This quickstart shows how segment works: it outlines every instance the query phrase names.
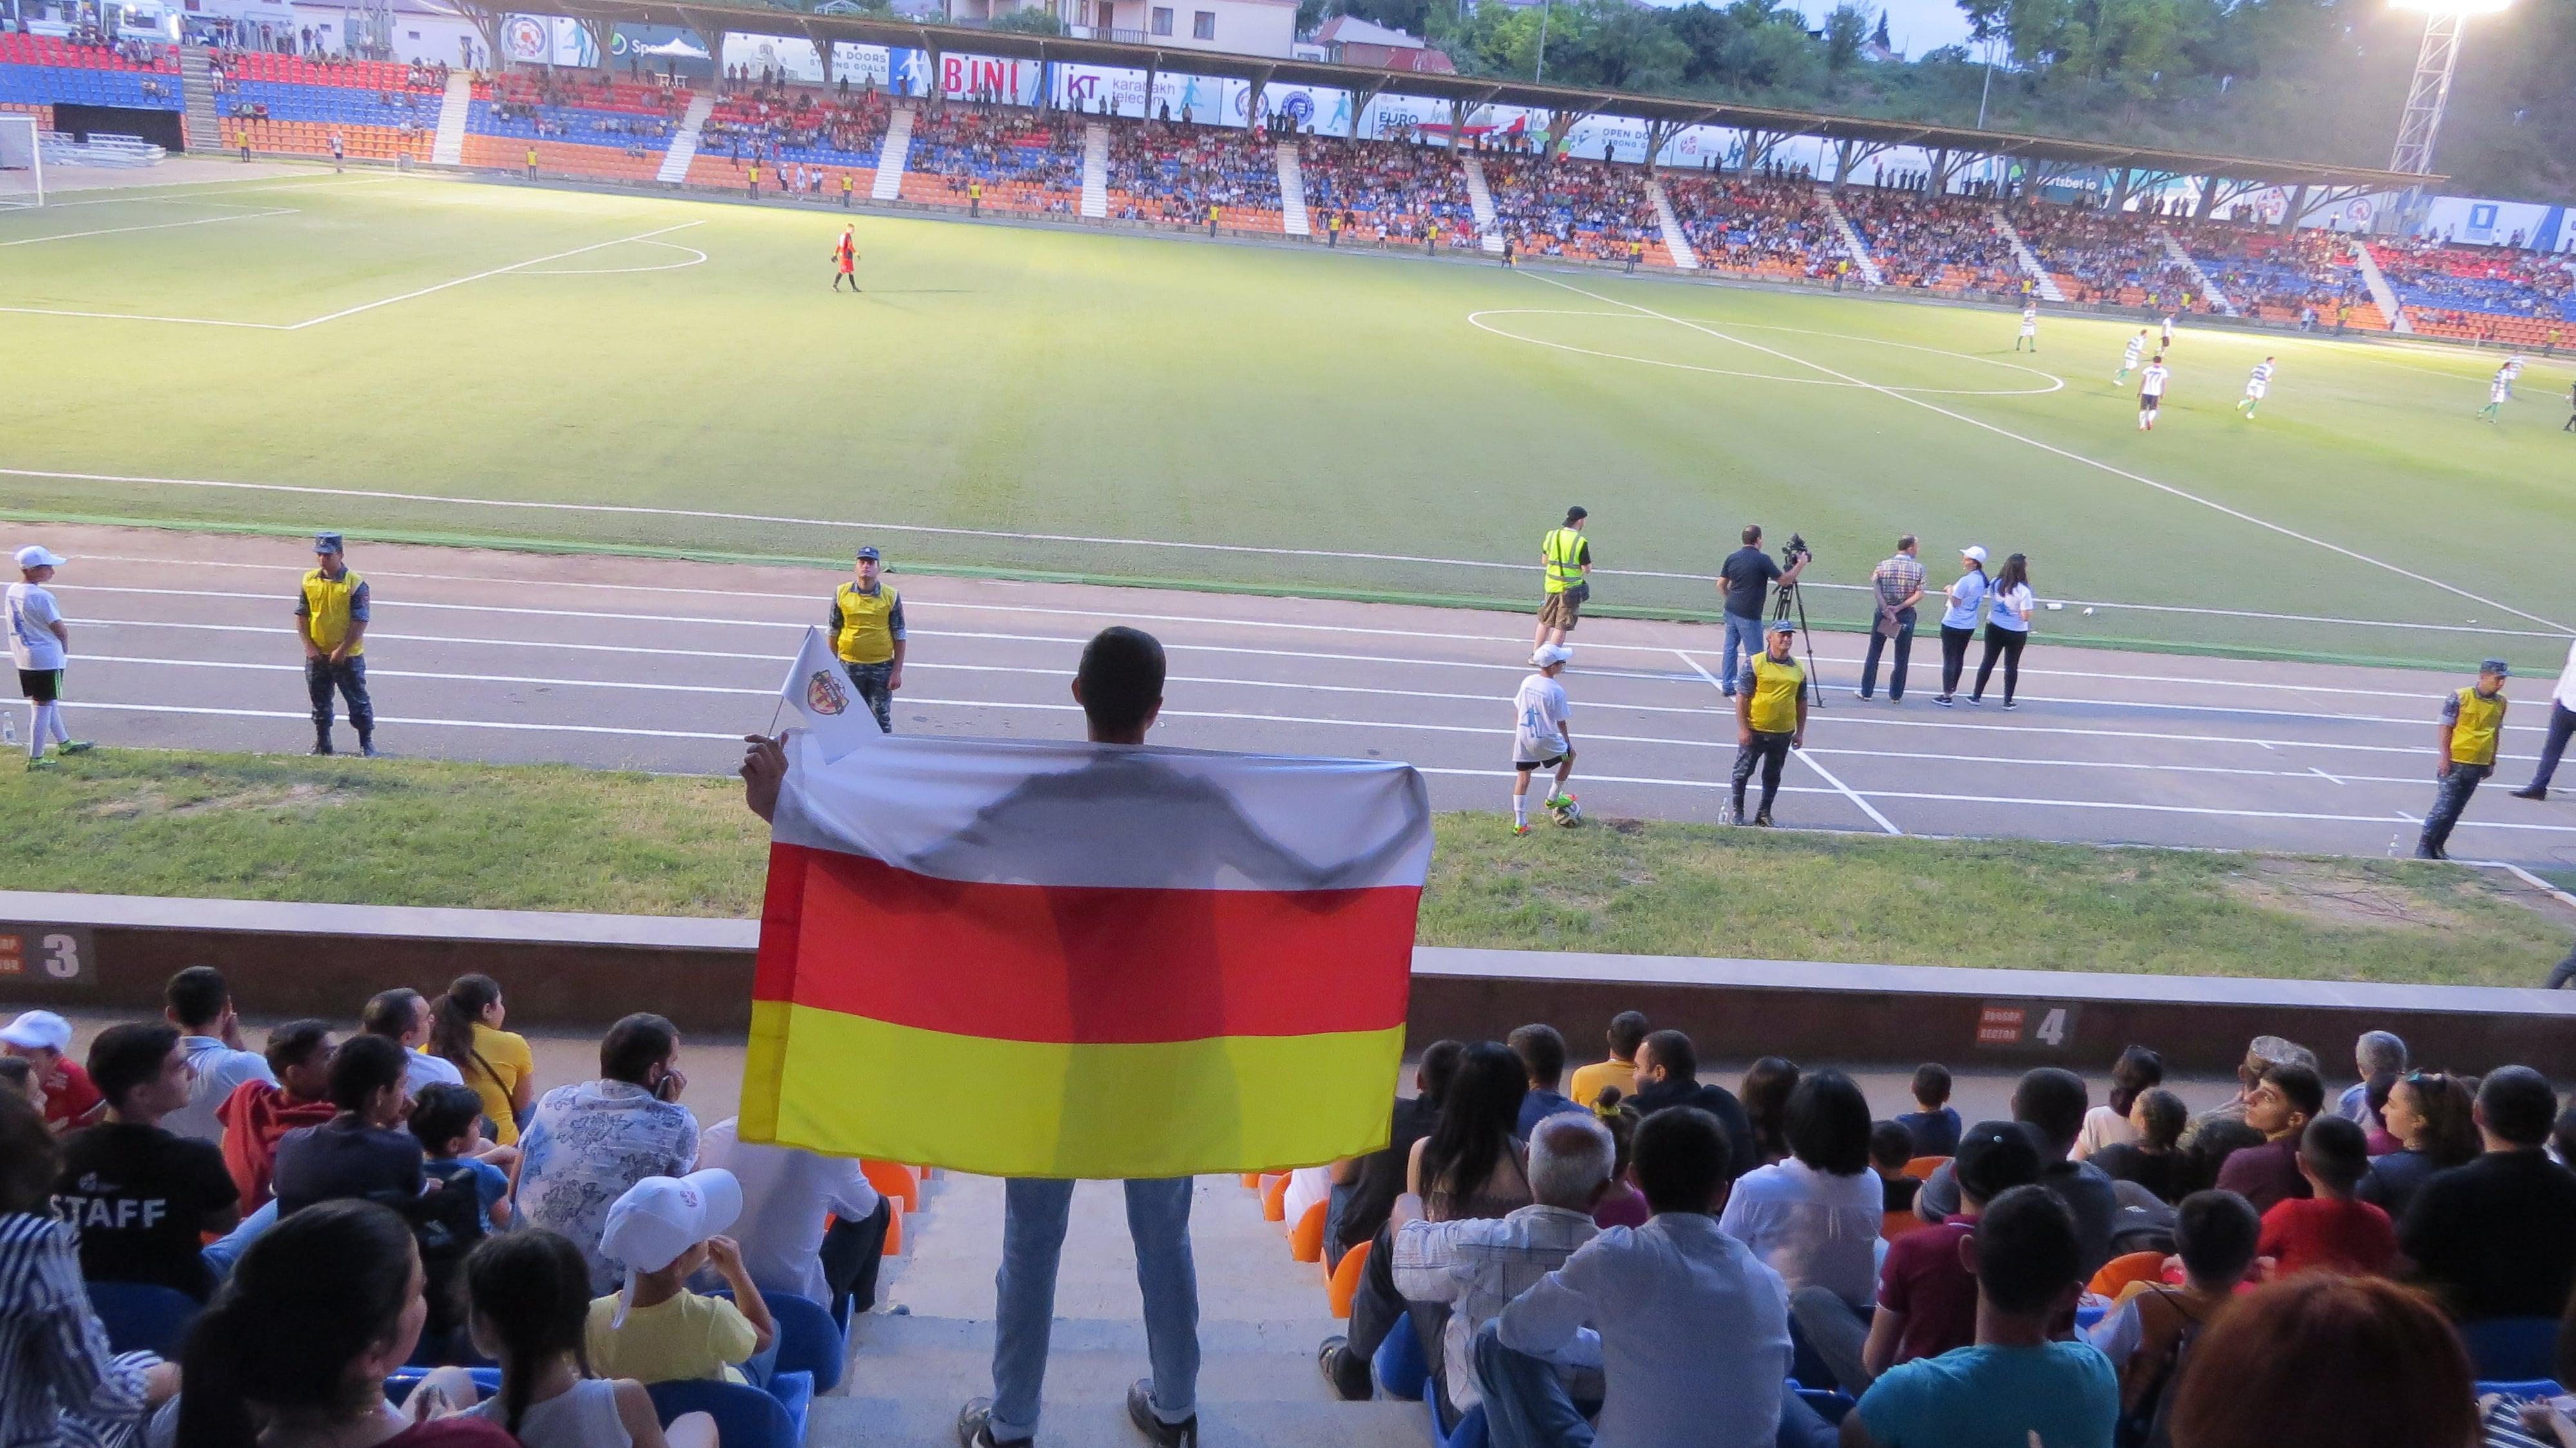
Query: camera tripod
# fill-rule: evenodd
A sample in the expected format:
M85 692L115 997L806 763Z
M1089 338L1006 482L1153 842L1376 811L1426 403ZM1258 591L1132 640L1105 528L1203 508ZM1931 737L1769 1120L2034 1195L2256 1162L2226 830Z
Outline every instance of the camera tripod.
M1794 583L1775 586L1771 618L1774 623L1789 619L1794 615L1799 638L1805 643L1807 658L1806 686L1809 691L1813 708L1824 708L1824 699L1802 596Z

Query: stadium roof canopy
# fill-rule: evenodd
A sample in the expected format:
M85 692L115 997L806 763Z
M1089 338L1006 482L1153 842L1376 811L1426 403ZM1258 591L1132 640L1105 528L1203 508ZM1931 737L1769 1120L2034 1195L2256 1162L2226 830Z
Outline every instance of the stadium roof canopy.
M1366 96L1391 93L1470 105L1499 104L1583 115L1619 116L1667 126L1707 125L1876 146L1900 145L2113 171L2125 169L2253 183L2378 191L2406 189L2446 179L2360 167L2189 152L1886 119L1844 116L1457 74L1438 74L1248 55L1107 39L1054 36L879 16L819 15L759 6L695 3L691 0L554 0L547 10L585 20L680 26L699 31L789 36L821 43L880 45L961 54L1239 79L1254 82L1340 89Z

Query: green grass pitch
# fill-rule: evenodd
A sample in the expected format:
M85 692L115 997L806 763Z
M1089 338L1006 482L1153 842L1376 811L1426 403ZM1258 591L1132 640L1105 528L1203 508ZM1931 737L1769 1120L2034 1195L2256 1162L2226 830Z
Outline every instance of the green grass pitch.
M17 517L111 519L803 558L839 557L866 535L903 565L1519 602L1534 594L1536 541L1570 501L1587 505L1603 569L1707 575L1750 520L1817 545L1816 581L1859 585L1899 531L1917 531L1937 580L1963 543L2028 553L2053 639L2419 661L2455 667L2491 651L2554 672L2576 534L2576 436L2564 435L2570 364L2534 358L2499 425L2475 419L2495 356L2184 327L2161 425L2136 431L2133 386L2111 383L2131 320L2046 315L2037 356L2015 356L2008 312L1381 255L857 215L863 297L832 294L828 256L841 212L321 172L287 181L159 190L0 217L0 508ZM1707 612L1706 584L1614 574L1596 588L1596 607ZM2235 411L2249 367L2274 352L2281 370L2257 420ZM1819 620L1858 620L1860 593L1815 594ZM849 521L959 532L850 530Z

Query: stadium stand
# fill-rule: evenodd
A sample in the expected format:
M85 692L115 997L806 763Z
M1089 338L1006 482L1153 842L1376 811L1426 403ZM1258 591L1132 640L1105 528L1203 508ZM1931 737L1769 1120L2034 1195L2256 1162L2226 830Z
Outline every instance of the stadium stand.
M1847 188L1838 201L1892 286L1949 292L2018 295L2023 277L2009 244L1993 230L1992 201L1964 196L1926 197L1910 190Z
M1410 141L1365 142L1308 136L1299 141L1299 154L1309 211L1319 219L1332 211L1342 215L1344 240L1390 242L1419 241L1434 223L1453 236L1473 230L1473 210L1455 157L1447 150Z
M1645 245L1658 264L1667 264L1653 208L1644 188L1642 170L1564 156L1555 159L1490 153L1480 159L1495 206L1498 226L1513 239L1520 255L1625 262L1633 245Z
M2437 243L2427 240L2409 245L2366 243L2419 333L2523 347L2558 347L2576 320L2576 277L2565 258L2503 248Z
M1112 127L1109 157L1109 208L1114 218L1205 226L1212 207L1219 229L1277 234L1283 232L1276 151L1258 132L1144 120Z
M1079 119L1063 112L1041 113L1018 107L951 103L916 116L906 163L902 200L953 207L970 204L970 187L976 187L979 205L1016 212L1067 215L1077 212L1081 198L1084 132Z
M1683 224L1685 237L1707 269L1773 279L1809 279L1832 275L1843 250L1820 203L1821 191L1804 182L1682 173L1666 177L1664 186Z
M19 110L64 104L178 112L185 106L175 50L129 42L117 46L30 34L0 33L0 104Z

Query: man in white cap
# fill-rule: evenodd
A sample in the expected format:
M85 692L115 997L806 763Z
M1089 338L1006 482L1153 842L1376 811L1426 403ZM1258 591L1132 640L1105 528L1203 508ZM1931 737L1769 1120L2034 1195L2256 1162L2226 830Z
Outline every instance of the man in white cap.
M27 741L29 770L52 767L44 752L49 742L57 744L59 754L77 754L93 747L89 742L72 740L61 720L59 694L67 657L68 632L55 597L43 586L66 559L39 545L28 545L14 554L22 579L5 590L5 624L22 694L31 703L31 723Z
M1570 701L1558 678L1571 657L1571 649L1561 644L1539 646L1529 661L1536 671L1522 679L1515 700L1514 778L1512 792L1513 836L1529 834L1526 799L1534 772L1542 768L1554 768L1554 782L1542 806L1552 810L1573 799L1564 791L1573 767L1574 753L1570 731Z
M737 1367L775 1342L775 1325L733 1239L722 1234L740 1217L741 1187L729 1171L708 1168L679 1177L646 1177L628 1189L609 1209L600 1244L601 1254L624 1265L620 1293L593 1301L586 1334L590 1364L603 1376L654 1382L695 1379L748 1383ZM684 1284L692 1273L711 1264L735 1295L731 1301L690 1292Z
M47 1010L28 1010L0 1029L0 1053L28 1060L46 1097L45 1120L58 1134L94 1123L104 1111L105 1101L81 1064L66 1055L73 1038L72 1026L63 1016Z

